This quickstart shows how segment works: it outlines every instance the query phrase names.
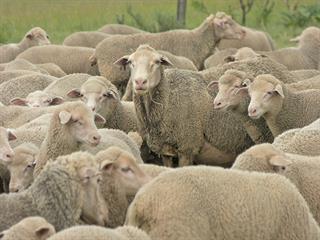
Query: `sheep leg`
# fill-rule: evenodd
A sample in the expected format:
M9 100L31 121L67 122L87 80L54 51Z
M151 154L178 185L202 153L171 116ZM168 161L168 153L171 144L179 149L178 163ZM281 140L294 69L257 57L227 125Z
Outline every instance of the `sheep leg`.
M163 155L162 156L163 165L166 167L173 167L173 160L171 156L167 156Z
M179 167L188 166L193 164L193 156L188 154L179 154Z

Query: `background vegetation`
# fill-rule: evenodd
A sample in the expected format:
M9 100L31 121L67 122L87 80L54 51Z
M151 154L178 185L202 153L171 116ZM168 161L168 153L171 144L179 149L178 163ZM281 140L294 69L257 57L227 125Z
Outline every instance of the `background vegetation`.
M95 30L108 23L123 23L139 27L149 31L163 31L168 29L184 27L176 23L176 16L177 0L0 0L0 43L18 42L22 37L31 27L39 26L45 29L49 34L53 43L61 43L66 36L77 31ZM290 38L297 35L306 27L310 25L320 26L320 0L250 0L254 2L251 9L247 14L246 19L247 26L268 31L275 40L278 47L288 46ZM186 21L186 28L192 28L198 26L209 13L214 13L217 11L224 11L232 15L240 24L242 20L242 10L240 6L239 0L187 0ZM244 5L251 1L249 0L243 0Z

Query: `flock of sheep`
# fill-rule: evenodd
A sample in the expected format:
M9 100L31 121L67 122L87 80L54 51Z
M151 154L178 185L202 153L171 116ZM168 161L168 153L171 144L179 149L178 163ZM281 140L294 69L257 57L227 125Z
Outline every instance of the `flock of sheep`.
M205 19L199 27L191 30L175 30L158 33L150 33L124 25L109 24L94 32L77 32L67 37L61 45L51 45L47 33L39 27L31 29L18 44L0 45L0 240L84 240L88 239L103 240L210 240L320 240L320 28L310 26L292 41L297 41L297 47L277 49L271 37L266 33L241 26L225 13L218 12Z

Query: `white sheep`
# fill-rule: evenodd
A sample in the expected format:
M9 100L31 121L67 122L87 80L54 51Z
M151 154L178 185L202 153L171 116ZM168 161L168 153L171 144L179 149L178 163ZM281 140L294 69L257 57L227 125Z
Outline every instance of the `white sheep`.
M100 43L103 40L108 37L110 37L110 34L102 33L104 32L94 31L83 31L81 32L77 32L73 33L65 38L63 42L63 45L68 46L79 46L84 47L95 48L99 42Z
M320 117L320 113L317 109L320 102L320 90L310 90L299 92L294 92L282 82L270 74L264 74L256 77L253 82L249 84L248 92L251 98L248 108L248 114L251 118L256 119L263 117L265 120L274 137L289 129L303 127L311 123Z
M138 227L149 235L151 239L159 239L174 240L178 239L193 240L213 239L220 240L238 240L239 238L248 240L269 239L287 240L292 239L317 240L320 236L320 229L313 217L306 202L293 184L285 177L274 174L248 172L237 170L229 170L213 167L198 166L181 168L172 171L164 172L141 188L135 197L128 210L125 224Z
M24 37L20 42L21 43L13 44L9 44L0 46L0 63L4 63L9 62L15 59L15 57L25 50L34 46L37 46L50 44L49 38L47 34L43 29L39 27L35 27L28 31Z
M25 218L18 223L12 226L8 229L0 233L0 239L3 240L26 240L24 239L33 240L44 240L55 234L56 232L53 226L49 223L43 218L41 217L35 216L33 217L29 217Z
M318 173L320 170L320 156L312 157L307 157L302 155L290 154L280 151L270 144L262 144L254 146L238 156L232 168L247 171L254 171L280 174L288 178L298 189L308 204L313 215L316 221L320 224L320 204L318 200L320 196L318 189L320 188L320 178Z
M91 65L90 58L94 52L94 48L76 47L57 45L48 45L46 46L39 46L31 48L18 55L16 59L25 59L34 64L53 63L59 66L66 74L79 73L87 73L93 75L99 75L99 70L98 72L97 66Z

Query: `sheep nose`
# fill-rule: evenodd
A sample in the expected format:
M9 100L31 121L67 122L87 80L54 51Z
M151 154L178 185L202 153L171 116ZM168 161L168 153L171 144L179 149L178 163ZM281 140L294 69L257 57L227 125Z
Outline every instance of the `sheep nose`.
M93 112L94 112L96 108L94 107L91 108Z
M255 108L249 108L249 110L248 111L250 116L255 115L257 111L257 109Z
M219 109L220 108L222 104L221 101L214 101L214 109Z
M143 87L144 84L146 84L146 80L144 79L136 79L135 82L138 88L139 87Z
M97 134L92 136L92 140L93 144L98 145L99 144L101 139L101 135Z
M10 187L9 190L9 192L15 193L19 192L19 189L16 187Z

